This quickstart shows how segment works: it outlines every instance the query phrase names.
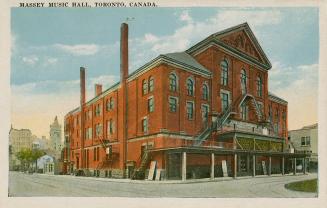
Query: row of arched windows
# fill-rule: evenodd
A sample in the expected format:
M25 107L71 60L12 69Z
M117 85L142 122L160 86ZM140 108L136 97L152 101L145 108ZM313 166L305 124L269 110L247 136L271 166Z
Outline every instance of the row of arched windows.
M226 86L228 85L229 75L229 65L227 60L225 59L220 62L221 74L221 85ZM242 95L247 93L247 74L245 70L246 69L242 69L240 75L240 79ZM256 82L256 84L257 96L262 97L263 85L261 75L257 75Z
M175 92L177 91L178 87L178 76L174 73L170 73L169 78L169 90ZM186 85L187 95L192 96L194 96L195 92L195 84L193 78L189 77L186 81ZM203 83L202 88L202 99L207 100L209 99L209 88L207 83Z

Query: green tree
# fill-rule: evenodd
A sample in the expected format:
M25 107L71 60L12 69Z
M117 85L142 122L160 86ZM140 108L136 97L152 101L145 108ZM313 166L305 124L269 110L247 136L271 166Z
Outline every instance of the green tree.
M32 149L34 150L28 149L23 149L17 153L16 154L17 159L20 160L21 163L21 167L23 171L25 171L30 168L30 166L34 161L37 169L37 159L45 154L45 152L37 149Z

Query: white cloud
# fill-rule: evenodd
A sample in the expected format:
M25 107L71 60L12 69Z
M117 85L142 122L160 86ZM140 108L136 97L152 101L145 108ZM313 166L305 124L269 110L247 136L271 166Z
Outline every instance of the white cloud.
M186 50L193 43L197 43L210 35L221 30L240 24L244 22L248 22L257 35L259 27L266 25L277 24L282 20L282 14L277 10L262 10L262 11L246 9L226 9L218 12L214 15L207 19L202 21L194 21L189 12L185 10L178 14L178 20L185 24L181 27L176 29L172 34L161 36L157 36L153 34L147 34L143 37L130 40L131 56L131 65L133 70L160 54L182 51Z
M21 128L30 128L34 134L39 136L44 135L48 135L49 127L50 121L51 123L57 114L59 121L63 122L64 115L75 108L79 106L79 90L80 84L79 80L58 81L52 80L47 80L38 82L28 83L20 85L11 85L12 121L14 127ZM87 86L86 91L87 101L94 97L94 84L97 83L103 84L103 91L118 81L118 77L111 75L102 75L104 76L95 77L87 79L86 82Z
M57 63L58 59L56 58L48 58L46 61L48 62L46 63L53 64Z
M191 16L190 16L188 11L186 10L184 11L180 14L179 20L180 19L182 21L188 22L192 22L193 20Z
M33 55L32 56L22 57L22 61L27 64L30 65L35 65L39 60L39 58L37 56Z
M152 43L158 41L159 39L159 38L152 34L147 33L146 35L145 33L144 40L144 41L148 43L148 42Z
M86 44L70 45L58 44L54 44L54 47L58 49L62 50L75 56L83 56L92 55L96 54L99 50L99 46L95 44Z
M312 124L317 122L318 84L318 64L306 65L302 65L295 67L288 67L278 64L279 68L273 68L269 73L269 90L288 101L289 121L289 129L293 129L300 128L305 125Z

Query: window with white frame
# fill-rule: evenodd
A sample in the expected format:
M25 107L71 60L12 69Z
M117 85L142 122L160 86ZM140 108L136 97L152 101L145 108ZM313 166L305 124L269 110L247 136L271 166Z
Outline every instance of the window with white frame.
M169 87L170 91L175 91L173 92L177 91L177 76L173 73L172 72L169 76Z
M108 111L112 110L114 107L114 100L111 96L108 101L107 99L107 107L106 105L107 111Z
M262 95L263 85L261 76L259 75L257 78L257 96L262 97Z
M142 89L143 95L147 94L148 90L148 85L147 80L144 79L142 82Z
M86 129L86 136L85 134L86 139L91 139L92 137L92 127L90 127Z
M96 132L96 136L101 136L102 134L102 124L98 123L100 124L96 124L95 126Z
M151 96L148 100L148 110L149 112L153 112L154 110L154 98L152 97Z
M101 104L97 104L95 107L95 116L100 116L101 114Z
M259 111L262 115L263 113L263 104L260 102L257 103L259 110Z
M187 109L187 116L188 120L192 120L194 116L194 103L192 102L188 102L186 103L187 107L186 105Z
M243 95L247 93L247 77L246 72L243 68L241 71L241 90Z
M176 112L177 110L177 98L175 97L169 97L169 108L170 112Z
M209 96L209 89L207 84L205 82L202 87L202 99L204 100L208 100Z
M203 105L205 104L201 105L202 119L203 121L207 121L208 119L209 110L209 106L207 105Z
M149 82L149 92L152 92L154 89L154 78L151 76L150 75Z
M194 96L194 81L190 78L188 78L186 83L187 85L187 95L192 96Z
M249 109L247 103L243 102L241 106L241 119L244 120L248 120L248 113Z
M301 146L310 146L311 145L310 136L303 136L305 137L301 137Z
M114 131L114 124L112 119L111 119L107 121L107 135L112 135Z
M223 112L228 108L229 104L229 94L227 93L221 93L221 97L222 109Z
M145 133L149 132L148 131L148 118L147 117L143 119L142 122L142 131Z
M224 60L220 63L221 71L221 85L226 86L228 85L228 62L225 60Z

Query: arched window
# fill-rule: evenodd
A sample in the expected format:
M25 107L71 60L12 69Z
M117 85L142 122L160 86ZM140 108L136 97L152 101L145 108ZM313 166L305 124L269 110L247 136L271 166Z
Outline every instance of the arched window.
M208 85L204 83L202 87L202 96L203 100L208 100L209 96L209 92Z
M241 87L242 93L243 95L247 93L247 77L246 72L243 68L241 71Z
M149 79L149 92L152 92L154 89L154 80L152 76L150 76Z
M242 102L241 109L241 116L242 120L248 120L248 105L244 102L243 104Z
M177 76L173 73L172 72L169 76L169 89L172 91L176 91L177 89Z
M148 90L148 87L147 80L143 80L142 83L142 87L143 91L142 89L143 95L147 94Z
M187 81L187 94L190 96L194 96L194 81L190 78L188 78Z
M257 78L257 96L262 97L262 90L263 86L261 85L263 85L262 80L260 74Z
M221 71L221 84L225 86L229 85L228 84L228 62L225 60L224 60L220 63Z

